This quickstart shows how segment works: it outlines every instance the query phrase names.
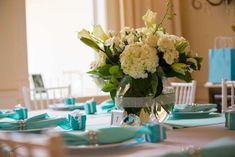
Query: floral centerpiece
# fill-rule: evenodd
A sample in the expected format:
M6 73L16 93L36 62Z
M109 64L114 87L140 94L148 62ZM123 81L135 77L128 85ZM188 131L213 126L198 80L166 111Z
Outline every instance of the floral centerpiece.
M115 97L148 97L155 98L162 94L163 90L163 79L169 77L176 77L188 82L192 80L191 73L195 70L200 70L202 58L192 55L189 43L185 38L169 34L165 30L162 25L165 20L172 17L171 7L169 4L164 17L159 24L156 19L157 13L148 10L143 17L145 27L135 29L128 27L123 28L120 32L111 32L105 33L100 25L95 25L92 33L84 29L79 32L79 37L81 41L96 51L97 58L91 65L91 69L88 73L102 82L102 91L106 92L110 92L110 96L114 100ZM141 109L142 108L123 108L129 113L139 114ZM162 106L166 111L170 110L170 106ZM152 111L151 109L147 108L147 111Z

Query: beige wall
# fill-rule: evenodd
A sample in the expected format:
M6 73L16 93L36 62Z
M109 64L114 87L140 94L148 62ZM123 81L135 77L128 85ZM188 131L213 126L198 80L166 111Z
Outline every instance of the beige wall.
M197 94L196 98L197 98L196 102L204 102L208 101L208 95L207 90L204 86L204 84L208 79L208 49L213 48L214 44L213 42L215 37L220 35L225 36L234 36L235 38L235 33L231 30L231 25L235 23L235 3L231 4L228 8L230 10L226 10L224 5L217 7L210 7L206 9L205 6L200 10L195 10L191 5L191 1L185 0L180 0L181 13L181 17L182 35L190 41L192 49L197 53L204 58L203 65L201 71L195 72L193 77L198 81Z
M21 102L22 98L20 90L22 86L27 85L28 74L27 69L27 56L26 37L26 33L25 10L25 5L24 0L0 0L0 108L15 106L16 104Z
M25 7L25 0L0 0L0 108L2 108L13 106L17 103L22 102L21 87L28 84L27 54L26 37ZM181 26L182 33L190 42L193 50L199 54L199 55L204 57L203 67L201 71L194 74L194 78L198 81L197 102L204 102L208 101L207 90L203 86L208 78L208 49L213 47L213 41L216 36L220 35L231 36L235 34L230 27L235 21L235 4L229 6L229 14L223 6L208 9L196 10L191 7L191 1L185 0L178 1L177 6L182 9L178 14L177 20L182 22L177 26ZM159 3L155 0L154 3L147 1L146 6L150 4L154 5L154 9L159 12L163 11L158 9L161 5L155 6ZM115 18L120 17L118 12L116 17L112 15L113 23L115 23ZM145 11L146 7L140 11L141 15ZM135 8L139 7L136 2ZM137 25L141 25L141 23L136 23ZM119 3L115 5L120 5Z

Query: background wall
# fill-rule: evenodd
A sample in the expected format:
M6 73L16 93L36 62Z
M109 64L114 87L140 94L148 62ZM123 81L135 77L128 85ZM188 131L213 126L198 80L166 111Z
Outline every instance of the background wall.
M20 90L23 85L28 86L27 51L26 36L25 4L25 0L0 0L0 108L11 107L22 101L22 98ZM208 49L213 47L213 41L215 37L219 35L230 36L234 36L235 34L231 29L231 24L235 23L235 4L229 5L229 12L224 6L212 7L206 9L198 10L193 9L191 5L192 0L174 0L178 9L177 21L180 22L177 26L181 26L177 30L179 31L174 31L175 25L173 22L173 27L169 27L169 29L176 33L182 31L182 35L186 37L190 42L193 50L199 54L199 55L204 57L203 67L201 71L194 74L194 78L198 81L197 102L208 102L207 90L204 85L208 78ZM134 4L135 6L135 19L141 19L139 13L143 13L149 6L154 5L153 8L162 13L162 3L158 0L152 2L149 0L135 0L135 4L132 0L129 4L123 4L126 5ZM112 15L113 23L112 27L117 30L121 23L115 19L120 18L120 13L113 11L118 10L107 5L109 8L109 15ZM108 0L108 4L114 4L120 8L120 3L115 4L114 0ZM136 26L142 24L136 21L135 21ZM128 23L124 18L122 22ZM140 11L141 7L145 8ZM119 26L115 26L116 23Z
M27 85L28 80L27 61L26 31L25 10L25 0L0 0L0 108L4 108L14 106L22 100L21 92L20 91L22 86Z
M203 5L203 9L199 10L194 9L191 4L191 0L180 0L181 22L181 27L182 35L190 41L191 46L195 53L197 53L204 58L202 67L201 71L195 72L193 76L198 82L197 87L197 91L196 102L208 102L208 95L207 90L204 86L208 79L208 50L214 47L214 38L217 36L231 36L235 37L235 32L232 31L231 26L233 24L235 24L235 2L231 3L227 8L223 5L216 7L209 6L205 5L204 1L200 0Z

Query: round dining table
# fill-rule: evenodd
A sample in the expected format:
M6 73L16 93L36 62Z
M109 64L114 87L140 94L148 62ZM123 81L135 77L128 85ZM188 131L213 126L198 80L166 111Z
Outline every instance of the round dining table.
M112 144L104 146L84 147L78 147L74 149L69 149L65 147L68 157L98 157L96 156L105 157L155 157L162 156L168 153L173 152L177 152L182 151L188 148L188 147L201 148L213 141L223 138L231 138L235 140L235 131L229 130L225 128L224 124L218 124L214 125L211 125L195 127L179 129L167 130L167 139L161 142L157 143L138 142L134 141L125 142L120 144ZM106 114L101 115L97 114L88 116L87 120L87 124L89 124L95 127L104 127L110 125L111 118L111 114ZM47 113L51 116L67 116L68 112L72 111L60 111L48 109L46 110L29 111L29 116L36 115L42 113Z

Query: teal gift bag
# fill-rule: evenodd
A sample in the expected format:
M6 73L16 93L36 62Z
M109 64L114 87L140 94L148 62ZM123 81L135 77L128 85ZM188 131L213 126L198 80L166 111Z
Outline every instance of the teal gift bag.
M217 49L210 49L209 54L209 71L208 69L209 75L209 80L207 81L214 83L220 83L222 79L231 80L235 80L235 48L221 48Z

